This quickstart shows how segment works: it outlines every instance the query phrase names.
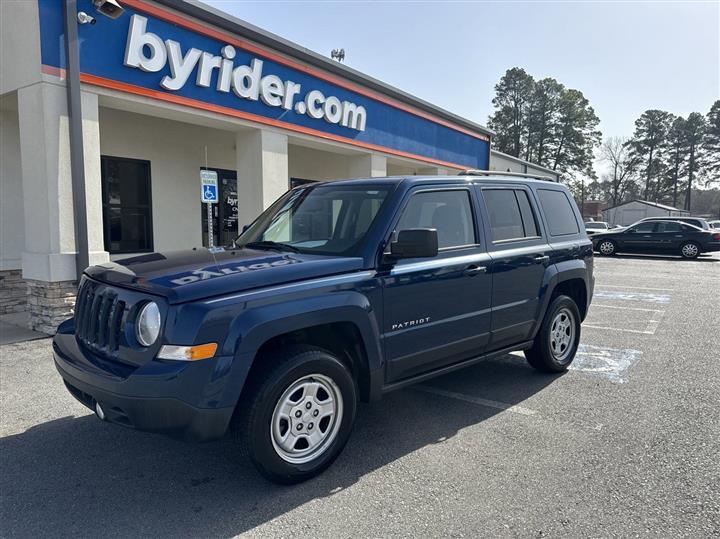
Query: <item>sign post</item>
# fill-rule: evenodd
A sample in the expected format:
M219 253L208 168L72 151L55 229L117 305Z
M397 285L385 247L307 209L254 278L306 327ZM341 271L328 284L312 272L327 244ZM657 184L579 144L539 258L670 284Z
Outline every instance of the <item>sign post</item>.
M201 201L207 205L208 240L208 247L212 249L214 247L213 228L213 214L212 205L218 202L218 176L216 171L208 170L201 170L200 174L201 188Z

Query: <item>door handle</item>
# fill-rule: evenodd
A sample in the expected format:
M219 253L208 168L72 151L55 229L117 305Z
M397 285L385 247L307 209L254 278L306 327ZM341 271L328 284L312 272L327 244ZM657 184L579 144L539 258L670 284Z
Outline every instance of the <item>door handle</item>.
M651 236L649 235L644 235L643 238L651 238Z
M550 257L547 255L543 255L539 256L536 256L533 260L539 263L541 262L545 262L550 260Z
M481 273L485 273L487 271L487 267L485 266L481 266L471 265L464 270L464 274L469 276L473 276Z

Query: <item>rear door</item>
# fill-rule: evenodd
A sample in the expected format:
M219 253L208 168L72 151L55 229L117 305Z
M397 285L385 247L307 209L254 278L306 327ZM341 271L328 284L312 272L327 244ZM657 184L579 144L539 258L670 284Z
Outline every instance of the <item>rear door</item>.
M416 188L406 196L401 212L396 219L391 237L401 230L412 228L434 228L438 231L439 253L435 258L405 259L397 262L382 276L385 326L383 330L384 347L387 360L386 382L394 382L480 354L485 350L490 334L490 301L491 279L487 269L489 259L475 218L476 208L470 187Z
M484 206L483 214L486 218L486 238L492 260L491 271L493 281L492 300L491 340L489 349L498 349L528 339L533 331L540 307L540 293L545 272L550 262L550 247L542 233L535 201L531 191L522 185L483 186L479 190ZM580 231L576 225L576 234Z
M657 228L653 234L655 238L655 245L658 250L669 251L678 251L682 243L688 239L688 232L697 231L693 227L679 222L657 222Z

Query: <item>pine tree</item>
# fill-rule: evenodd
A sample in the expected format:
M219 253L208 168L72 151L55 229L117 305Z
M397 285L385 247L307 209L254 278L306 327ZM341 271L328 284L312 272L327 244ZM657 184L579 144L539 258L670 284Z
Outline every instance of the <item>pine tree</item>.
M706 123L705 118L701 113L693 112L688 117L685 124L685 131L687 143L688 158L687 167L687 173L688 177L685 204L685 209L691 212L691 200L693 184L695 176L699 169L704 157L704 149L702 145L706 129Z
M513 68L506 71L500 81L495 87L496 94L492 101L496 109L495 113L490 118L488 124L491 129L495 130L497 134L493 140L495 147L500 151L514 156L519 157L523 149L523 143L527 133L527 116L529 103L532 97L535 79L520 68Z
M601 134L597 127L599 123L599 119L581 91L569 89L560 96L557 124L557 130L553 138L553 154L551 168L566 173L573 171L581 172L593 178L595 174L592 167L594 149L601 141Z
M649 200L651 193L651 181L658 176L662 168L662 160L658 157L664 148L666 138L672 122L672 115L666 111L656 110L647 110L635 121L635 131L629 146L635 156L643 160L644 164L643 176L645 181L644 198Z
M706 185L711 183L720 181L720 100L716 100L713 104L706 117L706 129L703 144L705 154L702 164L702 170L705 176L705 181Z
M670 173L670 180L672 184L672 206L677 208L678 200L678 189L681 171L681 167L685 159L687 146L686 127L686 121L681 117L676 117L673 122L668 134L669 151L669 162L667 167Z

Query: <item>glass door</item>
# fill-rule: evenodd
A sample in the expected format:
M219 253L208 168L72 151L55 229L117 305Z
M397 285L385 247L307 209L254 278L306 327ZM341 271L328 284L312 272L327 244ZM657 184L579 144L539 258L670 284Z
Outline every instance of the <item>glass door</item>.
M207 168L218 173L218 192L219 202L212 205L213 233L214 246L228 246L239 233L238 228L238 209L237 176L235 171L221 169ZM208 225L207 220L208 216L206 204L201 203L201 217L203 246L208 247Z

